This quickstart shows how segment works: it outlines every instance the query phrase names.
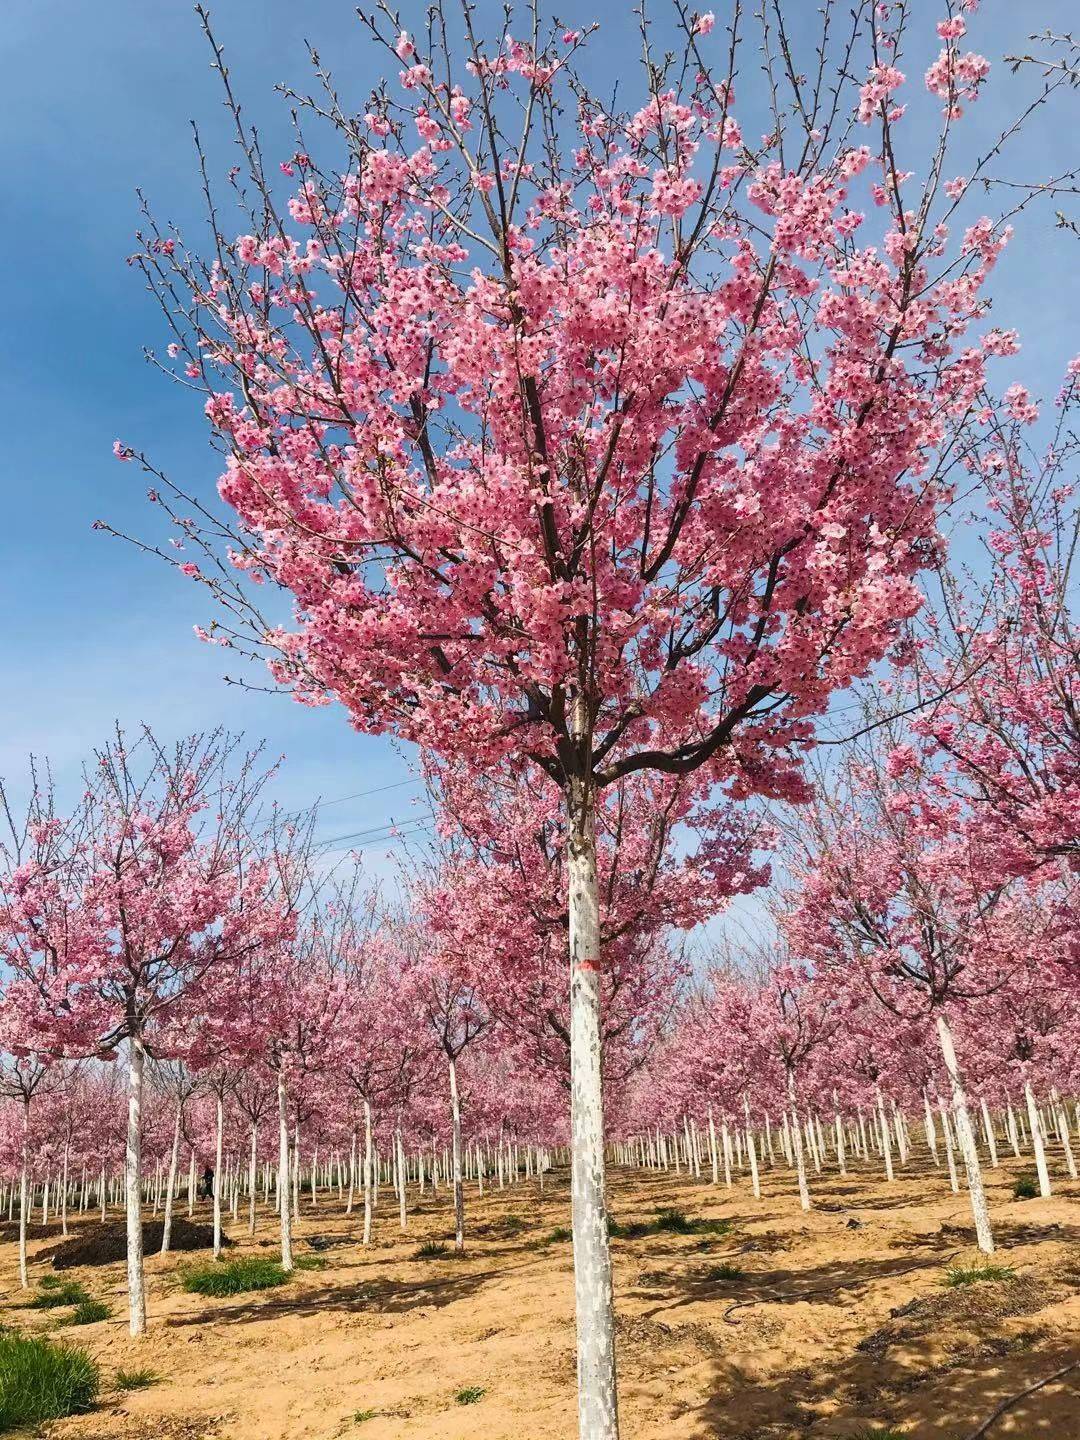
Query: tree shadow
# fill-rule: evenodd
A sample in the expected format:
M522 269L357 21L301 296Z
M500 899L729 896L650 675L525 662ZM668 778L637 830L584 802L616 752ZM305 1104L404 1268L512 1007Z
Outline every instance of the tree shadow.
M975 1345L959 1347L937 1364L911 1353L885 1358L856 1351L838 1360L791 1367L764 1382L753 1377L748 1366L722 1359L714 1363L713 1392L703 1405L685 1407L696 1423L695 1434L715 1440L823 1440L827 1437L863 1435L870 1426L897 1427L907 1440L963 1440L1004 1401L1078 1358L1077 1348L1065 1340L1032 1331L991 1337ZM1080 1435L1080 1370L1053 1385L1019 1400L989 1439L1011 1435L1028 1440L1077 1440Z
M438 1309L473 1296L489 1281L498 1277L501 1272L486 1269L406 1280L383 1278L358 1279L355 1284L343 1279L333 1283L259 1292L163 1317L166 1327L174 1329L205 1326L209 1323L263 1323L287 1317L305 1317L334 1312L356 1314L401 1315L422 1309Z

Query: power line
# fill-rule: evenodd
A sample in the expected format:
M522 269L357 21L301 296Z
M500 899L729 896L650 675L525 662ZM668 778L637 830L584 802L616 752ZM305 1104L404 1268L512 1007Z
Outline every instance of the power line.
M386 821L374 826L358 831L350 832L318 842L323 846L328 846L350 841L368 838L384 830L388 833L401 828L415 825L419 820L425 820L434 816L434 811L428 810L403 818L400 822Z
M314 806L290 812L284 812L283 818L292 818L307 813L308 809L313 808L317 810L330 806L354 800L420 783L419 777L411 777L404 780L354 793L325 800L318 800Z
M342 846L337 849L323 849L318 853L326 855L335 854L362 853L382 843L394 843L399 840L403 840L417 836L433 828L432 822L428 821L416 824L412 828L404 829L400 827L391 827L384 836L373 836L365 844L358 846Z

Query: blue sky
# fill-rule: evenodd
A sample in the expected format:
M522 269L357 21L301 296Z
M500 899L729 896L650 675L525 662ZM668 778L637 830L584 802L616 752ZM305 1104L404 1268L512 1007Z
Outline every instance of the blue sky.
M128 727L148 721L162 736L227 723L288 756L279 792L287 805L396 785L328 809L322 834L343 835L416 814L405 760L388 742L352 734L338 709L312 712L288 701L224 686L221 653L194 642L191 625L206 618L200 590L90 526L98 515L137 533L153 528L138 473L110 455L114 437L145 449L186 484L206 491L216 471L198 411L145 364L140 347L163 343L155 309L125 261L138 220L134 186L143 186L161 213L194 228L201 215L188 121L195 117L222 171L231 163L216 80L191 5L167 0L4 0L0 126L5 137L2 187L4 315L0 333L0 399L6 419L4 438L4 521L0 538L0 602L8 619L0 737L0 774L17 778L30 751L51 756L62 787L74 782L81 759L117 718ZM306 82L305 37L314 42L346 91L362 100L384 62L366 43L348 0L217 0L214 24L230 55L234 81L273 158L291 154L284 103L272 93L275 82ZM1052 394L1065 361L1075 352L1080 242L1048 227L1045 215L1025 225L1000 267L996 321L1021 328L1026 347L1017 372L1037 391ZM1069 2L986 0L969 37L992 61L1024 47L1027 31L1068 28ZM1000 175L1043 176L1078 160L1074 113L1039 114ZM606 87L617 73L629 87L638 43L622 4L578 2L576 22L595 16L604 27L590 59L593 80ZM983 144L1012 110L1031 80L1004 78L974 109L968 135ZM915 17L933 52L937 3L914 0ZM816 9L808 0L788 0L794 28ZM750 107L758 79L749 68L738 88Z

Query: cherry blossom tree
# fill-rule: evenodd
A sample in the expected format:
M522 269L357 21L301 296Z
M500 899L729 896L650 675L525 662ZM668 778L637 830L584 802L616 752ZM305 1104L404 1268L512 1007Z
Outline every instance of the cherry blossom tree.
M15 973L6 997L44 1054L115 1057L122 1046L127 1054L128 1090L126 1174L130 1327L135 1336L146 1328L141 1197L141 1120L146 1057L183 1048L173 1027L209 973L271 943L291 923L292 898L284 849L276 849L276 823L257 821L257 806L268 772L256 769L256 756L240 752L237 740L218 732L181 741L169 752L146 730L132 745L120 731L96 756L81 803L71 818L60 821L35 795L27 831L33 843L27 855L13 842L3 878L0 923L7 962Z
M293 102L329 123L339 154L319 162L302 139L282 168L294 191L286 201L240 111L222 52L211 36L253 201L231 242L215 201L213 250L204 260L150 218L137 262L162 300L182 381L205 391L207 417L226 458L218 490L232 518L159 477L152 493L198 560L159 550L220 603L204 638L233 649L269 651L273 677L306 704L340 700L357 730L388 731L477 766L537 767L558 788L566 824L575 1262L581 1435L595 1440L618 1435L611 1280L604 1191L602 976L596 818L602 792L635 774L703 775L733 798L804 795L798 755L833 694L867 672L920 604L915 576L940 548L935 519L962 427L984 384L984 351L962 341L985 307L981 291L1007 234L977 213L954 240L948 227L999 144L962 181L947 179L948 136L978 95L990 66L964 43L965 20L949 13L924 84L941 129L928 154L906 154L901 49L910 16L903 5L856 5L847 39L834 47L830 4L818 56L773 68L772 116L756 149L739 128L733 83L746 43L738 4L722 39L711 16L674 9L680 43L662 58L646 26L640 108L618 113L589 93L574 67L589 34L527 19L528 39L475 33L473 7L463 5L464 50L449 42L449 15L436 4L425 35L407 30L385 9L360 19L401 75L354 115L320 65L321 94ZM289 620L243 578L290 592L296 604Z

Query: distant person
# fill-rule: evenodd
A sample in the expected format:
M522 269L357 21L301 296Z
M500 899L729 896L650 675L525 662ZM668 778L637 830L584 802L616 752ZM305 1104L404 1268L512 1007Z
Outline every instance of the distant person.
M213 1168L207 1165L203 1172L202 1183L200 1193L204 1199L211 1199L213 1195L214 1179L214 1172Z

